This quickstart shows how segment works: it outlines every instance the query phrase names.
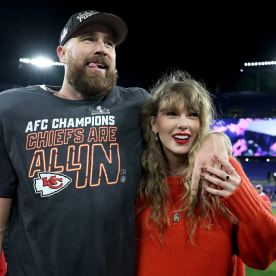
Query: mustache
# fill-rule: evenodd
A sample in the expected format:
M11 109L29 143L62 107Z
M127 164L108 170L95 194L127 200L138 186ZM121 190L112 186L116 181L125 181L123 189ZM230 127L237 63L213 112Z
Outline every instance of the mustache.
M111 63L106 57L101 55L102 56L98 55L100 56L96 56L89 58L88 58L84 61L86 66L87 65L90 63L98 63L102 64L105 68L109 68Z

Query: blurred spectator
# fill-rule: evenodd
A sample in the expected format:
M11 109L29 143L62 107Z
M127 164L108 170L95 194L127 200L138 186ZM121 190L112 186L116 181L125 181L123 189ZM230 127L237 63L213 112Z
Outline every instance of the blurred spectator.
M264 200L268 205L270 209L272 207L271 204L270 198L263 192L263 188L262 185L256 185L255 189L256 189L258 193Z

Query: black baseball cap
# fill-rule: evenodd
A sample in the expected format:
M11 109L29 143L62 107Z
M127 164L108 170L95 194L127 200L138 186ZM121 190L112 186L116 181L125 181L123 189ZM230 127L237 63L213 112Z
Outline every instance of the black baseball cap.
M109 29L113 34L115 40L115 44L118 45L124 41L126 37L128 32L128 28L126 23L121 18L116 15L109 13L99 12L95 10L86 10L88 11L83 11L72 15L66 24L61 33L59 41L60 45L64 45L73 35L78 29L86 25L93 24L103 25Z

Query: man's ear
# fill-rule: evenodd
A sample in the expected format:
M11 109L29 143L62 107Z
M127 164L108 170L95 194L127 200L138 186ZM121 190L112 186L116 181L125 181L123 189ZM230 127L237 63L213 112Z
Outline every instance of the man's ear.
M66 62L66 54L65 56L66 48L63 46L58 46L57 49L57 54L59 58L60 62L62 62L64 65Z

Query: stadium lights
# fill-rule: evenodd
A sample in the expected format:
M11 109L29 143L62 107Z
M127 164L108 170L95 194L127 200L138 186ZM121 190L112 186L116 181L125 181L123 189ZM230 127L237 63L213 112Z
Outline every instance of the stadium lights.
M262 61L260 62L246 62L244 63L244 67L252 67L267 66L271 66L276 65L276 61Z
M244 67L240 69L240 72L245 72L243 71L247 69L250 70L254 70L254 71L259 69L260 67L260 69L268 66L274 66L276 65L276 61L275 60L273 61L266 61L250 62L245 62L243 65Z
M63 63L59 62L55 62L49 59L41 57L40 57L33 59L25 58L21 58L18 60L22 63L31 64L41 68L46 68L52 66L63 66Z

